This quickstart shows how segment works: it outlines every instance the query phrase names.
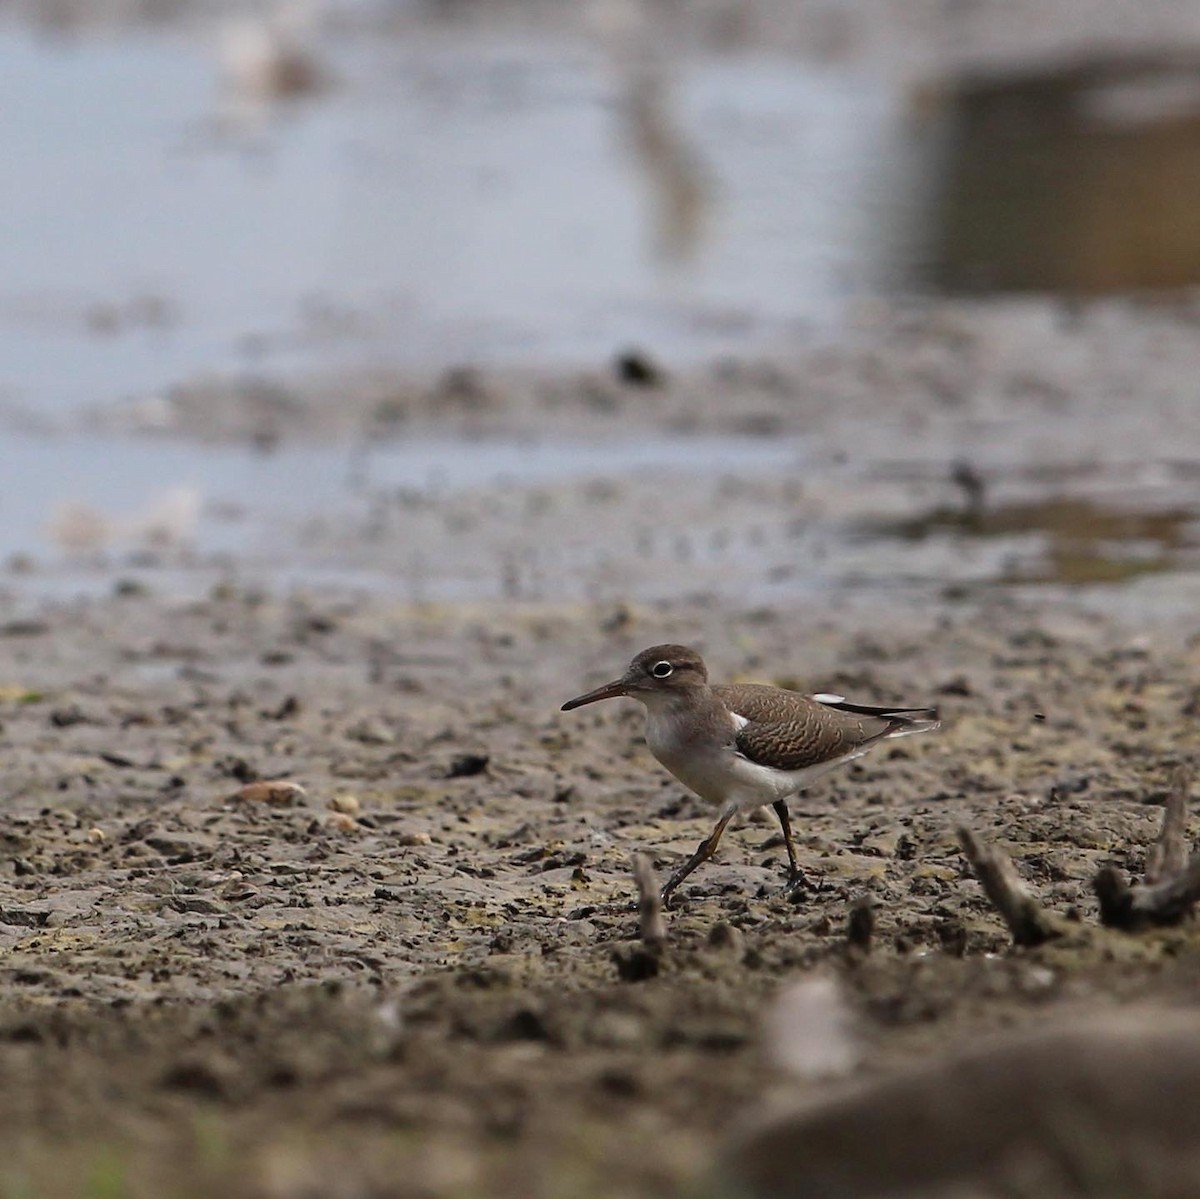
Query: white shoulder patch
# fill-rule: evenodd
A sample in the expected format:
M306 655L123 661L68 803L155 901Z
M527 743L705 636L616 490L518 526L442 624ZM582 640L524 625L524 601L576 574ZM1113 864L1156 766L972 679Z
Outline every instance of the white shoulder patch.
M731 710L730 714L735 730L739 730L750 723L749 719Z
M830 693L818 693L811 696L814 700L820 703L833 704L846 702L846 697L842 695Z

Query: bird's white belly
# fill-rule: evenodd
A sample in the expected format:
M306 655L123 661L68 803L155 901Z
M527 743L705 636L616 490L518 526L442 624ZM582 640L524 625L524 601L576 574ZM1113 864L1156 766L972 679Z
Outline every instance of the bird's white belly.
M656 759L682 783L704 799L720 805L723 812L751 809L785 799L804 789L809 783L860 754L854 753L799 770L781 770L755 763L737 753L732 741L724 745L702 745L678 737L676 722L661 718L651 711L647 718L646 734L647 744Z
M736 783L725 801L726 810L743 810L788 798L803 790L811 783L860 754L851 754L799 770L781 770L754 763L736 754L732 754L731 771Z

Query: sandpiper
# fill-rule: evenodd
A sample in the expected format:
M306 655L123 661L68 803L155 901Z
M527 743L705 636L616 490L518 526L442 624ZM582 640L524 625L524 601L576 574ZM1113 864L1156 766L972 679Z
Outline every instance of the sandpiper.
M786 801L823 774L862 755L882 741L939 728L937 709L874 707L847 702L844 696L829 694L806 695L773 686L757 684L709 685L706 666L698 652L683 645L657 645L639 653L620 678L562 704L563 712L609 698L625 696L638 700L646 707L646 741L655 758L692 792L719 806L720 815L714 830L662 887L664 904L685 878L713 855L728 823L735 813L770 804L780 821L789 862L789 888L802 882Z

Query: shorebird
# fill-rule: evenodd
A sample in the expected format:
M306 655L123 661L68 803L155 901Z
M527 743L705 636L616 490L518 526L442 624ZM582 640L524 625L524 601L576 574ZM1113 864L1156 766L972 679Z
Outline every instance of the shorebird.
M789 888L802 883L786 801L820 776L860 756L884 740L937 729L940 724L937 709L876 707L852 703L839 695L802 693L762 684L709 685L706 665L695 649L667 643L639 652L621 677L561 705L564 712L608 698L627 697L640 701L646 708L646 742L654 757L693 793L719 806L718 824L687 861L672 874L660 893L664 903L695 869L714 855L726 826L736 813L770 804L780 822L789 862Z

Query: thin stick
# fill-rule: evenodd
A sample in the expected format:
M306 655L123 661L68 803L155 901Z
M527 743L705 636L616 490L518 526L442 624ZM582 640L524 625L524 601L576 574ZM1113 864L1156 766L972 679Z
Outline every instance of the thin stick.
M641 940L647 951L657 956L665 947L667 934L658 882L648 857L642 854L635 854L633 858L633 872L639 895L639 919Z
M1187 803L1193 780L1193 772L1189 766L1179 766L1173 774L1169 793L1165 803L1161 828L1158 837L1147 853L1145 880L1146 886L1153 886L1182 874L1187 867L1188 849L1186 835Z
M989 900L999 912L1009 929L1015 944L1019 946L1037 946L1057 936L1058 932L1025 883L1020 877L1008 856L1001 850L979 840L970 829L960 826L956 832L964 853Z

